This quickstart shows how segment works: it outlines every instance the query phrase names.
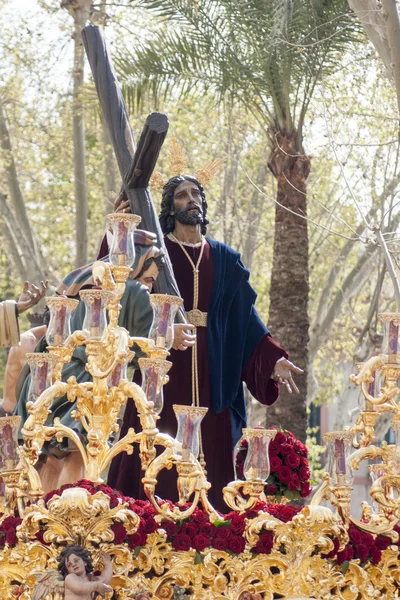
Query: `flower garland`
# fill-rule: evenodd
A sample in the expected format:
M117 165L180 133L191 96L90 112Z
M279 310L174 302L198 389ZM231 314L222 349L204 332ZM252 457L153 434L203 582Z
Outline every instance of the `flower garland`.
M308 460L308 449L301 441L297 440L291 432L286 430L279 430L269 445L269 449L270 473L265 490L266 495L275 495L279 503L283 495L290 500L296 500L300 497L304 498L310 495L312 490L310 483L310 472ZM244 464L246 459L248 446L247 440L242 439L236 454L235 463L236 478L240 479L244 479Z
M388 537L381 535L374 536L367 532L361 530L353 524L350 524L348 531L349 541L343 550L339 551L339 540L333 539L334 548L330 553L320 556L327 559L336 559L337 563L341 566L343 571L347 570L348 564L352 559L359 559L361 564L364 565L369 561L376 565L380 563L382 556L382 552L392 545L396 545L400 548L400 540L394 544ZM400 533L400 526L395 526L394 530Z

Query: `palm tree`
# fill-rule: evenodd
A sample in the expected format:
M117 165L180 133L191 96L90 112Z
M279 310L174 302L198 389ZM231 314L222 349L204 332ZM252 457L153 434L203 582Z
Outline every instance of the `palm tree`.
M162 22L148 38L132 51L121 51L115 62L133 103L149 95L156 99L162 96L213 93L219 101L230 101L252 112L269 135L270 144L265 159L277 182L274 254L271 279L269 326L274 336L289 351L291 359L306 371L300 382L301 395L293 398L284 390L280 402L268 410L268 423L290 428L301 440L306 436L307 348L309 336L308 297L309 288L307 212L307 180L310 170L310 159L303 147L303 130L308 108L317 84L338 65L344 52L357 37L359 28L345 0L140 0L139 6L163 18Z

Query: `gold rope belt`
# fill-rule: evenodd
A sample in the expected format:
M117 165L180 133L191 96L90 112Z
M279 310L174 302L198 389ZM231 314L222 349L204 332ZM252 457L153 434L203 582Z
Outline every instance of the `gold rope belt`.
M203 312L198 309L193 309L187 312L187 314L188 322L196 327L207 327L207 322L208 314L207 312Z

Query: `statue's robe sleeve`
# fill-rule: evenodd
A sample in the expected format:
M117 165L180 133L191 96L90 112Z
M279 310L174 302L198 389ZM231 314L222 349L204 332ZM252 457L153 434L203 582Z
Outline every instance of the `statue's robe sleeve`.
M129 332L131 336L147 337L151 325L153 314L149 299L149 293L147 288L136 281L128 279L126 283L126 288L121 301L122 308L119 319L119 325L125 327ZM55 417L59 417L62 424L74 429L80 435L84 434L81 424L75 421L71 414L75 408L75 404L68 401L65 396L55 398L51 407L52 412L49 416L46 425L51 426ZM62 373L62 380L66 381L73 375L79 383L92 380L90 374L85 370L87 358L84 346L80 346L75 349L71 362L64 366ZM30 374L25 381L14 414L22 416L22 425L28 416L26 406L28 392L30 381ZM80 302L71 320L71 331L82 329L85 311L83 302ZM44 337L35 350L39 352L44 352L47 344ZM56 445L63 450L67 450L68 441L65 437L61 445L54 442L52 446ZM137 352L134 359L134 366L136 366L139 352ZM140 349L134 348L135 352Z
M19 345L20 338L17 303L12 300L7 300L0 303L0 347L10 347Z

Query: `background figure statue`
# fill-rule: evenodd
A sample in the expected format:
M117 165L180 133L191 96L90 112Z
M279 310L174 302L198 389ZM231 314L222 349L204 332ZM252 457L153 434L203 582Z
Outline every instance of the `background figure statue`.
M149 292L162 264L162 251L154 246L136 245L136 257L132 272L126 283L126 289L121 301L122 307L119 318L119 325L125 327L132 336L146 337L151 325L153 313L149 300ZM65 437L61 443L55 440L45 445L42 457L46 461L39 466L42 483L45 493L68 483L74 483L84 477L83 461L75 445ZM79 291L93 286L91 264L74 271L65 277L56 292L79 300ZM55 399L46 425L51 426L54 418L59 417L62 424L72 428L83 438L85 432L80 422L75 421L72 416L75 406L63 395ZM74 375L79 383L92 380L90 374L85 370L87 359L84 345L75 349L71 362L63 367L62 380L66 381ZM25 376L14 413L22 417L22 427L27 417L26 404L30 381L30 373ZM84 303L80 302L71 319L71 331L82 329L85 312ZM154 238L141 231L139 236L135 236L135 242L139 239L143 245ZM44 353L48 342L43 337L35 350ZM135 361L140 353L139 348L134 348L137 353ZM108 257L102 258L107 261ZM147 283L143 286L142 281Z

